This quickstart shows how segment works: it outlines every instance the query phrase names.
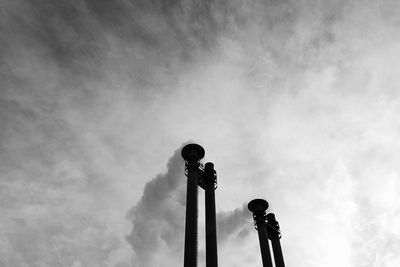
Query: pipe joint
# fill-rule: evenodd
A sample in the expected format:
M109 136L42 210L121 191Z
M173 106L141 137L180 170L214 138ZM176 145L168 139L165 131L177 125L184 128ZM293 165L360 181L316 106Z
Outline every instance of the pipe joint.
M205 190L207 187L212 186L214 187L214 191L217 187L217 175L215 170L214 169L214 164L210 162L207 162L201 171L201 175L199 176L199 180L198 182L199 186Z

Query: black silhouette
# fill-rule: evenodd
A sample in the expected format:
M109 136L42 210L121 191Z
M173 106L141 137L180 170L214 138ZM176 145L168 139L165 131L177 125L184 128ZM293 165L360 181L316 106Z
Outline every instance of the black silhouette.
M218 267L217 246L216 220L215 199L215 190L217 186L217 177L216 172L214 169L214 164L210 162L205 164L203 172L200 180L199 181L199 186L205 190L205 204L206 238L206 267Z
M216 213L215 206L215 190L217 187L217 176L213 163L209 162L203 166L199 161L204 157L205 153L204 148L197 144L188 144L182 148L181 154L185 162L185 173L188 179L187 184L186 209L184 258L184 267L197 267L197 230L198 224L197 220L198 214L198 185L205 190L205 209L206 231L206 267L218 267L217 244ZM271 240L272 250L274 258L275 267L285 267L284 263L280 241L281 235L279 225L273 213L265 214L269 206L267 201L260 199L254 199L248 203L248 209L253 213L254 223L258 233L263 265L265 267L273 267L271 253L268 239Z
M198 192L197 188L198 184L198 180L201 173L199 170L200 168L200 161L204 156L205 153L203 148L199 145L195 144L189 144L182 148L181 154L185 162L185 171L187 178L186 212L185 231L184 261L184 267L197 267L197 227L198 205Z
M272 267L272 260L270 251L269 247L269 243L268 239L272 240L271 241L275 264L276 267L285 267L280 243L281 234L280 233L279 223L276 221L274 213L265 214L265 212L268 208L268 202L262 199L255 199L250 201L248 205L248 209L253 212L253 216L256 230L258 231L261 252L263 264L264 267Z
M206 267L218 267L217 246L216 217L215 202L215 190L217 186L217 177L216 172L214 169L214 164L210 162L206 163L203 167L200 161L204 156L205 153L203 148L197 144L189 144L182 148L181 154L185 161L185 173L188 179L187 186L187 197L186 214L185 237L184 267L197 267L197 217L198 195L197 186L202 187L205 191L206 248Z

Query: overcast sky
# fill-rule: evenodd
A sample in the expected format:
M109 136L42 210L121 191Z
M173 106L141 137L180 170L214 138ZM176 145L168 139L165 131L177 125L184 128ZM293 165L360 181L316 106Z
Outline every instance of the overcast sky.
M266 198L281 225L283 252L287 266L306 267L400 267L400 62L400 1L302 0L136 0L40 0L2 0L0 5L0 266L13 267L93 266L132 267L182 266L186 183L179 149L188 142L197 142L205 148L205 162L213 161L218 174L217 202L219 263L221 267L262 267L257 236L247 204L253 198ZM204 192L199 190L199 266L204 266Z

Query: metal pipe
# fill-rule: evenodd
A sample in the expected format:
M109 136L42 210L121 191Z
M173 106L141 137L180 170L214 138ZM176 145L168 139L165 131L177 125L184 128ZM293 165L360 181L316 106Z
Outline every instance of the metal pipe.
M270 240L271 240L273 251L275 263L276 267L285 267L280 240L281 236L280 231L279 224L276 220L275 216L273 213L269 213L266 217L267 218L268 228L268 235Z
M198 192L197 188L198 184L198 180L200 173L200 159L204 157L204 149L200 145L194 144L189 144L182 148L181 154L185 161L186 174L187 178L186 212L185 229L185 236L184 259L184 267L197 267L197 228L198 206Z
M205 197L205 217L206 223L205 227L206 233L206 267L218 267L217 244L216 217L215 200L216 178L216 174L213 163L209 162L205 164L204 172L203 170Z
M268 235L265 212L268 207L268 202L262 199L255 199L250 201L248 205L248 209L253 212L253 216L255 223L255 227L258 232L260 247L262 257L263 267L272 267L272 261L271 254L269 246Z

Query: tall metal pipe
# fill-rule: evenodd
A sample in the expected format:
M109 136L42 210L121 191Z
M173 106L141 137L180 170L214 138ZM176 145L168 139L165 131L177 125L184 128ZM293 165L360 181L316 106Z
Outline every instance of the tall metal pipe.
M206 237L206 267L218 267L217 246L216 218L215 199L215 191L217 183L216 171L214 169L214 164L210 162L205 164L203 173L203 177L202 181L199 185L204 188L205 192L205 217L206 225L205 223Z
M185 168L187 179L186 213L185 228L185 236L184 259L184 267L197 267L197 228L198 206L198 192L197 188L198 184L198 180L201 173L200 168L200 161L204 156L205 153L203 148L197 144L189 144L184 146L181 152L182 157L185 161Z
M268 226L268 235L270 240L271 240L273 251L274 258L276 267L285 267L282 251L280 241L281 236L280 231L279 224L276 220L274 213L270 213L266 215Z
M258 232L261 253L262 257L263 267L272 267L272 260L269 246L268 235L265 212L269 206L267 201L260 199L254 199L248 203L248 209L253 212L253 216L255 224L255 227Z

